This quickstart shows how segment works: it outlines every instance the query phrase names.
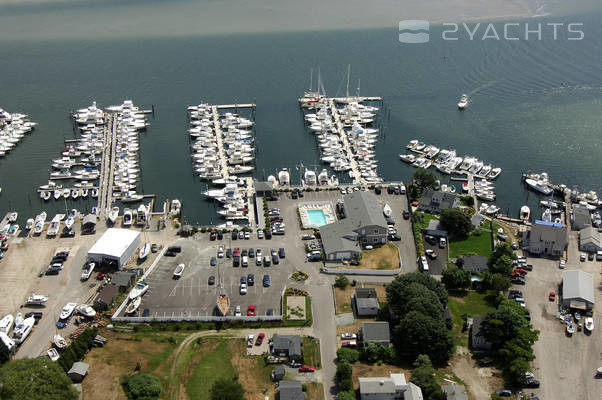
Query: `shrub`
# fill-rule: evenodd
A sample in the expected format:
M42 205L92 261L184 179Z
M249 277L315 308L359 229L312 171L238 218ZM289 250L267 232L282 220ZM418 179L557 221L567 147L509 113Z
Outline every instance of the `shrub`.
M159 398L161 391L161 386L158 378L149 374L143 373L131 375L122 379L122 386L128 398L134 400L151 400Z
M342 274L338 274L335 280L335 282L334 286L339 288L344 289L349 285L349 281L347 277L346 276Z
M352 364L353 363L359 360L360 354L357 350L349 348L343 348L345 347L341 348L337 351L337 358L339 362L344 362Z

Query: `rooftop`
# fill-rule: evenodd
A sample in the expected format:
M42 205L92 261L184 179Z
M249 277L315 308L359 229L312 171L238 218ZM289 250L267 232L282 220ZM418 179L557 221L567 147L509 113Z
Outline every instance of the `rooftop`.
M364 322L362 325L362 335L364 341L383 341L390 342L390 337L389 322Z
M136 231L127 229L110 228L100 237L88 252L90 254L101 254L111 256L118 258L122 255L132 242L140 236L140 233Z
M595 303L594 290L594 284L592 275L586 272L579 270L566 270L563 275L563 299L567 300L574 299L582 299L593 304Z

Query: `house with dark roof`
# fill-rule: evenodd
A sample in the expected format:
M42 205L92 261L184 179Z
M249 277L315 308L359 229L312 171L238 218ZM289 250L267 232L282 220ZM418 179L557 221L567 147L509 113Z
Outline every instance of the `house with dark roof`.
M452 385L448 385L442 386L442 390L444 395L444 400L468 400L468 396L464 385L450 384Z
M132 271L119 271L112 275L111 284L117 286L120 292L124 292L126 290L132 285L136 278L137 274Z
M119 294L119 290L117 286L113 285L107 285L102 289L97 297L94 302L94 309L103 311L108 309L113 301L117 296Z
M562 256L568 244L567 232L567 228L559 223L549 222L536 220L532 227L527 239L528 243L528 250L530 254L543 256L558 257Z
M488 351L492 349L492 345L482 334L481 330L481 326L486 317L484 314L479 316L474 316L472 319L472 323L469 329L469 343L471 348L475 350L483 350Z
M579 232L579 250L587 252L596 252L602 250L602 234L595 228L590 226L583 229Z
M444 210L452 208L457 208L459 205L459 198L455 194L447 192L432 190L434 189L426 188L423 192L419 202L418 209L424 212L435 214L440 214Z
M282 380L279 384L279 392L278 396L279 400L304 400L305 396L302 390L302 385L301 381Z
M463 255L461 258L461 263L463 268L470 271L473 274L477 274L482 272L488 269L488 260L486 257L477 255Z
M390 334L389 323L387 322L377 321L379 322L365 322L363 323L360 331L360 335L363 342L364 346L371 342L380 343L384 345L390 345Z
M376 291L374 288L356 288L355 293L354 299L356 308L356 313L358 317L372 317L377 315L379 310L379 303Z
M362 247L386 244L387 238L387 224L380 206L375 195L371 192L363 191L357 191L343 197L343 206L345 218L320 227L320 233L327 261L338 261L351 259L359 255Z
M274 369L271 374L272 381L276 382L280 381L285 378L286 372L286 371L283 365L276 365Z
M275 335L273 338L273 355L280 357L287 357L291 360L296 361L302 361L302 341L300 335Z
M273 186L270 182L262 181L255 181L254 184L255 192L257 196L262 197L267 195L271 195L273 192Z
M585 207L577 206L572 208L571 220L572 226L574 230L581 230L587 227L592 227L592 221L590 211Z
M360 400L422 400L423 396L420 387L412 383L407 383L404 374L390 374L390 377L359 377L359 382Z

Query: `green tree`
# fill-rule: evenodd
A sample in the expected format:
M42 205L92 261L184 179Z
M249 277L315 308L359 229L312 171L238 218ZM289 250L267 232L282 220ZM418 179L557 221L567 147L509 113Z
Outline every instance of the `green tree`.
M441 214L440 221L441 226L453 237L458 238L466 238L473 229L471 218L465 213L461 210L456 208L443 210Z
M449 266L442 271L442 281L448 290L453 289L466 289L470 288L471 280L471 275L470 271L454 266Z
M431 171L423 168L418 168L414 174L413 179L415 185L422 189L433 187L437 179L435 174Z
M388 346L380 343L371 342L364 346L362 353L362 359L369 363L374 363L381 362L390 364L394 362L395 356L394 350Z
M152 375L144 373L140 373L128 376L122 381L122 386L128 398L132 400L151 400L158 399L161 393L161 387L159 379Z
M344 289L349 285L349 281L347 277L343 274L338 274L335 280L334 286L339 288Z
M405 288L412 283L418 283L423 285L435 294L438 298L443 308L446 306L448 298L448 293L443 284L428 274L423 274L418 272L414 272L397 276L386 288L387 300L393 311L402 306L400 303L406 299L404 292ZM399 314L398 318L402 316Z
M0 369L0 399L5 400L73 400L77 399L77 394L72 385L71 381L57 363L52 362L48 359L23 359L13 360L4 364Z
M410 381L420 387L423 393L424 400L443 400L443 395L441 387L437 382L434 376L435 372L430 359L427 355L422 354L418 356L413 364L414 368L412 371Z
M429 356L432 361L438 364L442 364L449 360L452 353L453 342L442 318L437 319L427 316L415 311L410 311L400 322L395 328L393 337L395 349L398 357L408 359L414 359L421 354L425 354Z
M347 362L339 362L337 365L336 378L337 376L338 387L340 391L350 391L353 389L352 376L353 367Z
M513 301L506 300L499 304L497 309L489 312L486 317L481 326L481 331L485 338L496 348L502 347L504 343L516 337L522 328L528 328L529 324L524 317L525 311L519 304Z
M244 394L245 394L244 388L237 380L233 380L228 378L218 378L213 384L210 390L210 400L244 400L245 398Z
M338 350L337 351L337 360L340 362L344 362L351 363L351 364L359 360L360 354L357 350L349 348L343 347Z
M1 365L9 361L10 359L10 351L2 341L0 341L0 365Z
M355 393L352 391L339 391L339 393L337 395L337 399L340 400L355 400L356 398Z

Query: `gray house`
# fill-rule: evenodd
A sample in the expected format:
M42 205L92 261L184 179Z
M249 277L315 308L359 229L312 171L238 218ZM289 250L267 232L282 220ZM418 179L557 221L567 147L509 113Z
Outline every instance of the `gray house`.
M592 225L591 215L588 209L580 206L575 206L572 210L571 220L573 229L576 230L581 230L587 227L591 227Z
M454 194L441 191L436 191L432 189L425 189L423 192L418 205L419 210L430 213L439 214L444 210L452 208L457 208L459 205L459 198Z
M273 192L273 186L270 182L262 181L256 181L254 182L255 192L258 197L262 197L267 195L271 195Z
M356 288L354 297L356 308L356 313L358 317L372 317L377 315L379 310L379 304L376 291L374 288Z
M579 232L579 250L587 252L596 252L602 250L602 236L600 232L595 228L590 226L583 229Z
M445 400L468 400L468 396L465 387L462 385L450 384L452 385L447 385L442 387L443 394Z
M484 271L488 269L488 260L486 257L477 255L463 255L462 258L462 267L467 270L468 270L473 274L477 274Z
M67 374L71 379L74 382L82 382L83 380L88 374L89 365L87 363L81 362L75 362L67 373Z
M570 308L584 310L591 310L595 302L593 276L590 274L580 270L566 270L563 275L562 300L563 305Z
M288 360L301 361L302 359L302 343L301 339L299 335L275 335L273 338L273 352L275 356L286 357L290 358Z
M363 322L360 333L364 346L371 342L381 343L381 344L389 346L390 342L390 331L388 322Z
M471 348L477 350L483 350L487 351L491 350L492 346L490 342L484 337L482 335L480 331L481 330L481 326L486 317L487 316L483 315L473 317L471 325L469 331L469 343Z
M279 400L304 400L304 394L302 390L302 385L301 381L296 381L284 380L279 382Z
M274 369L271 374L272 381L276 382L280 381L285 378L286 373L285 369L283 365L277 365Z
M363 377L359 377L360 400L423 400L421 389L413 383L407 383L404 374L390 374L390 377L371 377L367 378Z
M343 197L343 207L346 218L320 227L320 233L327 261L338 261L351 259L360 254L361 248L370 245L381 245L387 242L387 224L376 197L373 193L364 191L357 191Z
M537 220L531 229L528 239L528 249L531 254L545 256L558 257L562 256L567 246L567 228L561 224L557 223L541 221Z

